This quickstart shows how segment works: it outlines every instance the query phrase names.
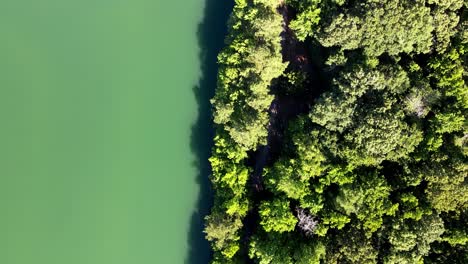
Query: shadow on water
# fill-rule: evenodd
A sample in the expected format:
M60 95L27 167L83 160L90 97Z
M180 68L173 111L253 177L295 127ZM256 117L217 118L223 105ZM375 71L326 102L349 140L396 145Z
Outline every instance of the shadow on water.
M217 55L222 48L224 43L224 39L227 30L226 23L233 6L233 0L205 0L205 7L202 21L198 26L197 36L200 49L199 57L201 65L201 74L198 85L193 88L198 107L198 118L192 127L191 136L191 149L195 156L195 166L197 169L197 176L196 181L200 188L198 200L194 212L191 217L190 228L188 236L189 251L185 260L185 264L208 264L211 256L209 245L205 238L203 231L204 225L204 218L209 212L212 202L212 194L208 177L211 171L208 161L211 151L213 135L213 130L211 114L211 108L209 100L213 97L217 78Z

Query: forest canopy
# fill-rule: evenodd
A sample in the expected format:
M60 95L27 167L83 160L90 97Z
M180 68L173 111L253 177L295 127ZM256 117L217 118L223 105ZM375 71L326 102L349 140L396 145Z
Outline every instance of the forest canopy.
M212 101L216 134L211 159L214 204L210 215L206 217L206 238L212 243L213 263L258 263L263 264L314 263L409 263L468 263L468 89L466 84L468 40L467 2L462 0L237 0L227 26L229 30L225 47L218 57L219 69L217 90Z

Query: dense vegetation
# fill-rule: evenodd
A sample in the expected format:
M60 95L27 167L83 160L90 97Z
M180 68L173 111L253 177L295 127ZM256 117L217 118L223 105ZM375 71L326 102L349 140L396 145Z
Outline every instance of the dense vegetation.
M467 2L463 0L266 0L237 0L229 22L225 48L218 57L220 67L216 94L212 101L217 130L211 159L213 184L215 199L211 214L206 217L206 237L213 244L213 263L393 263L468 263L468 89L465 82L467 65L468 39L466 13ZM290 55L292 49L296 51L296 57ZM253 175L259 172L260 182Z

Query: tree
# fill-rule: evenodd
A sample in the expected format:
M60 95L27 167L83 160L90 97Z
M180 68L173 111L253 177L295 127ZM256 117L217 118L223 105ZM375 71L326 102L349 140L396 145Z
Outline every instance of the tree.
M432 210L429 208L425 206L420 204L419 200L414 194L410 193L402 193L399 198L399 206L402 220L403 219L413 219L417 221L418 221L422 218L424 214L431 214Z
M250 258L258 260L258 264L294 264L291 253L291 245L292 245L290 237L277 233L262 233L255 236L251 239L249 250L249 254Z
M320 264L323 259L325 258L326 252L326 248L324 244L316 241L314 242L297 243L299 244L295 249L293 253L293 257L295 261L295 264Z
M322 243L314 241L302 241L292 234L280 234L275 232L269 233L265 233L261 232L253 237L250 243L249 254L250 257L260 264L320 264L320 260L325 257L325 245Z
M312 194L309 188L309 180L320 175L326 170L327 166L325 163L326 158L320 147L318 135L318 131L312 131L306 134L302 133L301 128L303 128L305 119L297 120L296 128L290 130L291 138L293 149L290 158L284 158L275 163L274 167L265 174L267 185L272 191L277 192L279 191L285 193L290 198L300 200L307 196Z
M440 238L444 231L444 225L442 220L437 214L433 214L429 215L424 215L419 221L407 220L397 220L393 223L392 228L389 232L388 237L391 247L388 255L384 259L384 263L409 263L422 263L423 257L429 254L430 248L430 244Z
M363 1L354 1L350 8L341 8L334 12L329 12L328 16L322 19L328 22L323 23L316 37L324 47L339 46L345 50L351 50L363 48L365 53L372 56L378 56L385 52L391 55L395 55L402 52L409 53L413 52L420 53L429 53L432 43L433 19L430 13L430 8L425 6L425 0L418 0L414 1L406 0L384 0L380 1L372 0L367 0Z
M408 77L402 69L397 67L382 65L381 69L372 69L360 64L350 64L344 71L340 72L339 76L332 81L333 86L331 90L322 94L313 106L310 115L311 120L331 131L343 132L347 128L354 123L358 108L363 106L362 102L365 95L369 93L369 97L374 96L378 97L380 95L375 91L384 91L393 94L400 94L409 89L410 85ZM390 102L376 102L381 104L382 103L392 103Z
M243 148L235 143L227 134L227 133L221 130L214 139L214 146L212 151L212 155L209 159L212 169L211 181L216 188L216 197L215 202L217 206L221 206L230 215L236 215L243 217L246 215L249 207L249 203L247 199L246 185L251 169L244 165L244 161L247 156L247 154Z
M316 29L315 27L317 26L320 20L320 16L321 12L320 6L321 0L307 0L303 1L297 0L289 0L286 2L297 10L298 10L298 14L295 20L291 21L290 28L294 31L296 35L299 40L304 41L306 37L311 36Z
M297 222L297 218L293 215L290 209L288 200L284 198L279 198L281 199L276 199L270 202L266 201L261 203L259 207L259 212L261 219L260 225L262 226L264 230L268 232L273 231L283 233L281 232L286 232L293 231L295 227Z
M238 242L240 238L238 231L242 226L240 218L236 217L232 217L225 215L221 213L216 212L206 217L206 226L205 231L207 240L212 242L213 248L221 252L224 256L228 258L232 258L237 251L238 251L240 247Z
M337 148L330 148L335 154L355 165L377 165L386 160L396 161L405 157L414 150L422 140L422 132L415 126L408 125L404 120L405 116L398 103L404 99L403 94L409 90L410 84L408 76L401 68L383 65L378 69L370 69L360 65L355 66L350 65L347 70L341 72L339 77L333 81L333 89L323 94L312 108L310 115L312 122L319 124L327 130L340 133L344 140L337 143L341 146Z
M389 198L391 189L386 182L386 180L375 172L371 172L365 173L361 172L356 182L341 186L339 194L336 199L336 203L346 215L354 214L362 223L362 227L368 235L378 230L383 223L383 216L386 215L393 216L398 208L398 204L392 204Z
M337 237L329 241L327 248L327 256L326 263L331 263L335 264L342 263L368 264L377 263L378 252L375 248L371 240L362 230L351 227L349 227L338 234Z
M409 126L404 120L404 115L401 111L395 112L390 111L385 113L372 112L361 118L361 122L357 122L355 127L344 135L345 146L341 155L351 163L358 165L369 165L374 166L380 164L383 160L397 161L406 157L416 148L423 138L422 132L415 125Z
M274 97L268 93L272 80L280 76L285 69L287 64L282 62L282 57L280 51L280 34L282 30L282 19L275 9L279 3L269 0L257 0L252 2L244 0L237 0L230 21L230 32L226 40L229 45L219 54L218 59L220 66L218 77L218 87L212 102L214 109L214 122L223 126L235 142L248 150L256 148L258 144L266 144L268 117L267 111Z
M462 56L464 55L465 49L462 45L458 48L454 48L442 55L431 59L428 65L429 69L431 69L431 74L429 75L436 85L442 92L445 97L454 97L458 103L453 105L460 109L468 109L468 91L463 77L464 71Z
M468 246L468 210L462 210L464 211L454 213L454 212L442 215L443 217L445 228L446 229L443 235L442 240L447 242L451 246Z
M450 10L444 10L443 8L437 7L432 12L434 23L435 28L436 50L441 53L445 52L445 50L449 47L450 43L450 38L454 36L457 32L456 28L459 22L459 18L458 14L454 11ZM463 2L458 0L457 0L459 2Z
M468 185L466 181L468 173L468 166L466 165L466 161L454 158L450 159L445 159L438 161L434 157L432 162L424 163L420 171L428 182L428 186L426 190L427 198L435 210L443 212L455 211L467 208L468 206Z
M464 246L451 246L446 243L437 243L437 242L433 244L433 249L430 255L424 258L424 263L433 264L447 263L456 264L463 264L468 263L468 247Z
M376 263L397 264L448 263L468 263L467 213L468 209L468 125L468 90L465 83L468 43L466 1L462 0L237 0L229 24L230 29L225 48L219 56L220 65L218 83L213 103L216 134L211 161L213 172L211 178L215 194L212 212L207 218L205 233L213 246L213 264L250 262L265 264ZM303 43L294 44L301 56L301 65L284 73L286 65L282 60L281 45L293 41L290 28ZM253 188L248 184L253 166L263 168L263 177L256 178L260 183ZM272 136L261 164L255 158L256 149L265 142L270 131ZM269 110L274 95L279 105ZM291 100L299 102L301 107L290 107ZM244 219L248 213L255 217ZM249 224L242 230L242 222Z
M427 2L430 4L437 5L439 8L451 10L457 10L461 8L463 6L464 2L463 0L428 0Z

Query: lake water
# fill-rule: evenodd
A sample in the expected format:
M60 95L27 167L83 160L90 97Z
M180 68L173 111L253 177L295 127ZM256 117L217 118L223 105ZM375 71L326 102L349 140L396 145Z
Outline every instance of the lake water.
M0 219L0 264L88 264L205 263L210 253L201 233L201 220L209 205L206 176L209 172L206 162L210 146L210 125L208 99L211 95L215 79L215 55L222 42L229 5L210 0L171 0L1 0L0 5Z

